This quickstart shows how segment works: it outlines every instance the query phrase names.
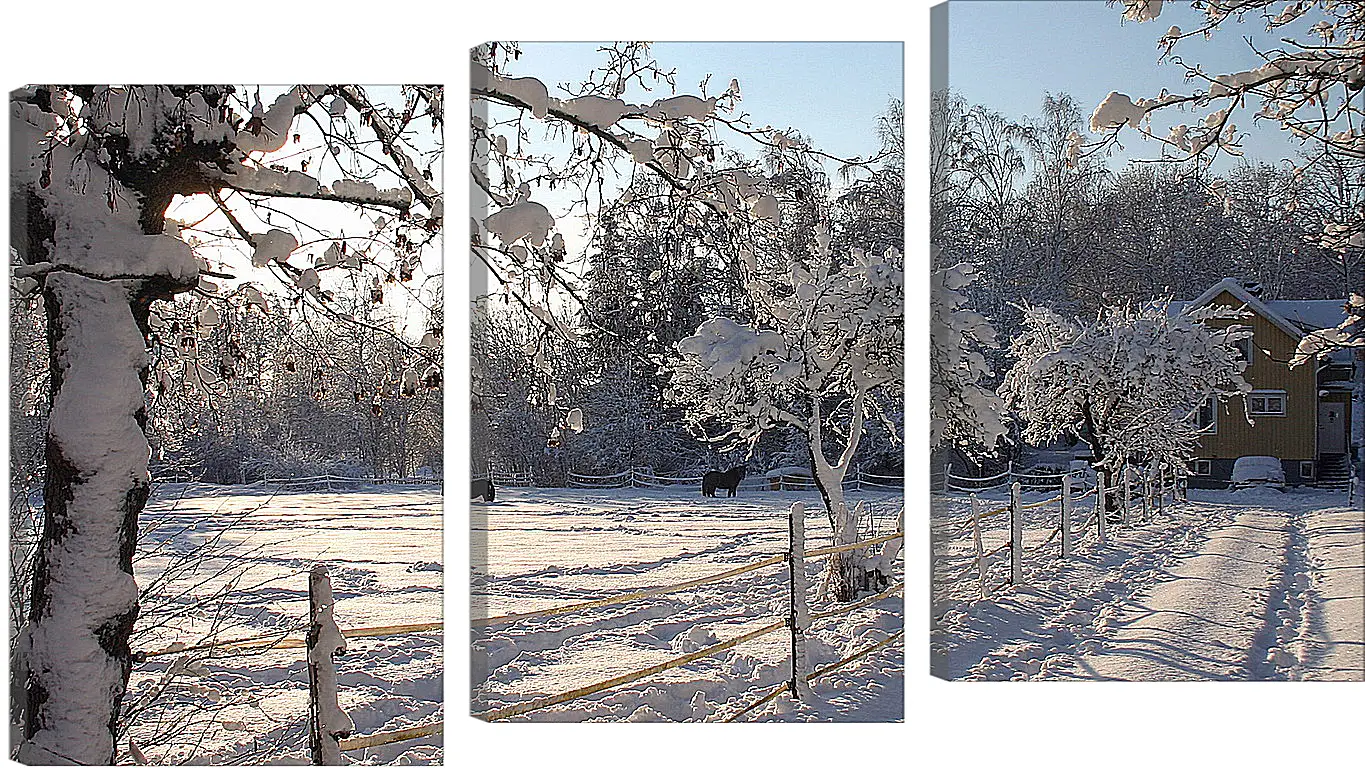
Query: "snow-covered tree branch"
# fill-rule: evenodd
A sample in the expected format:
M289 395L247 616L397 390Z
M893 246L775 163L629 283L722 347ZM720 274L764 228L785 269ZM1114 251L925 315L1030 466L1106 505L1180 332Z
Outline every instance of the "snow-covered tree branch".
M930 361L930 449L949 446L974 454L993 451L1006 432L1004 406L998 395L985 384L993 374L982 351L997 344L995 331L983 316L969 309L962 291L977 278L976 270L968 263L935 271L931 277L930 293L931 352Z

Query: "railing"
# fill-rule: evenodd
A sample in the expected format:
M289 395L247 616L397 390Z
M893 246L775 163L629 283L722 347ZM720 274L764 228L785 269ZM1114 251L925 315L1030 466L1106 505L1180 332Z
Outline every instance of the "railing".
M582 611L659 596L725 580L784 563L787 567L788 611L778 620L753 629L732 638L656 664L563 692L536 696L521 702L483 711L476 715L491 722L509 719L629 684L719 653L786 628L791 638L788 680L733 715L732 720L749 713L770 701L784 689L796 698L805 695L810 681L892 642L900 632L856 653L835 665L807 674L805 660L805 636L812 622L845 614L887 598L901 591L900 584L860 600L819 613L809 614L806 601L806 580L804 564L806 560L903 541L903 531L845 544L805 550L804 537L805 503L795 502L789 514L789 546L786 552L766 557L745 565L699 578L605 598L574 603L528 612L474 619L471 623L475 628L506 624L534 618ZM883 550L893 559L898 551Z
M315 476L270 478L241 484L223 484L222 487L235 489L267 486L290 490L307 489L313 488L331 490L337 487L355 487L365 485L401 485L442 484L443 478L426 476L385 477L324 474ZM153 483L201 483L207 485L221 485L213 483L207 483L184 474L153 477Z
M443 730L442 721L363 735L352 735L354 723L338 703L338 682L335 659L349 651L347 640L434 632L443 630L443 622L431 622L341 629L336 623L333 609L335 602L326 565L317 564L309 572L309 628L303 637L277 633L188 645L176 643L162 649L134 652L135 663L162 656L210 650L226 651L228 657L270 651L306 648L309 674L309 752L313 764L341 765L341 753L441 734Z

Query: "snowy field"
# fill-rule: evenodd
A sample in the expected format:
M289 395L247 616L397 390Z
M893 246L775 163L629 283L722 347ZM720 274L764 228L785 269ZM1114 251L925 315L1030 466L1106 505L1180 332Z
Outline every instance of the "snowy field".
M339 626L349 628L442 621L442 527L440 486L372 486L328 493L273 492L263 487L235 488L178 484L161 486L142 517L144 531L135 566L145 605L132 642L135 652L272 633L292 639L303 638L308 616L308 570L318 561L330 565ZM120 745L120 756L134 760L127 739L152 763L307 763L308 680L304 648L294 647L232 656L227 649L157 656L135 665L127 700L132 728ZM442 720L442 637L439 632L349 640L349 652L338 660L340 701L362 735ZM366 763L440 764L442 744L438 736L347 753L348 760Z
M830 526L815 492L741 491L737 498L703 498L696 487L654 490L500 489L496 503L474 502L472 526L474 618L537 610L710 576L786 550L788 538L787 513L795 500L807 502L807 549L830 543ZM472 710L478 713L545 695L571 690L663 662L779 620L787 613L786 570L780 564L693 589L594 609L474 629ZM712 656L627 685L512 719L544 721L695 721L724 719L787 677L790 636L781 630ZM792 707L785 695L746 718L758 720L895 721L903 718L903 645L894 642L812 683L817 702ZM816 669L868 647L903 628L903 602L897 594L866 608L815 622L810 633L810 664ZM848 502L866 501L875 512L877 534L894 531L903 505L900 493L850 493ZM824 558L807 561L812 613L830 607L813 597L823 578Z
M949 582L971 555L971 537L952 535L967 518L969 503L965 495L934 496L935 563L933 653L935 674L952 679L1221 680L1365 680L1365 513L1348 507L1345 493L1304 489L1190 492L1190 503L1167 508L1145 525L1111 526L1108 545L1099 546L1093 526L1079 533L1074 557L1061 562L1057 542L1044 543L1057 522L1057 505L1027 513L1024 548L1039 547L1024 556L1024 586L1007 587L1007 552L995 556L987 584L994 590L987 601L975 600L976 576ZM999 516L982 535L986 552L1007 540L1006 516ZM1093 518L1093 496L1077 504L1075 520ZM1007 503L1003 494L983 495L988 509ZM1024 503L1045 498L1047 494L1025 494Z

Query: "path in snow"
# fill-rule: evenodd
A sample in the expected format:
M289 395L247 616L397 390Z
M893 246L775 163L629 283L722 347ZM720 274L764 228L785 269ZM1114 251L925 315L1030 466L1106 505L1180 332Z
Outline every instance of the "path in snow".
M1251 509L1237 516L1232 522L1213 532L1198 551L1163 572L1163 579L1117 615L1114 630L1099 646L1077 655L1069 675L1064 666L1055 676L1107 680L1185 680L1272 677L1276 666L1293 666L1292 656L1269 650L1271 623L1283 618L1297 619L1303 604L1273 599L1287 575L1285 563L1302 562L1301 548L1296 551L1290 514L1279 510ZM1296 624L1286 624L1285 641L1293 640Z
M1304 680L1365 680L1365 512L1360 509L1327 509L1310 513L1307 523L1309 554L1315 579L1314 608L1307 628Z
M1306 489L1290 491L1191 492L1192 502L1167 509L1149 524L1112 530L1109 544L1100 546L1091 533L1082 536L1073 558L1063 561L1046 548L1025 557L1025 584L1005 588L981 602L960 585L938 585L933 641L934 674L953 679L1218 680L1275 679L1362 679L1365 675L1365 545L1361 545L1365 520L1360 511L1343 508L1342 494ZM953 528L966 511L965 498L935 497L935 525ZM940 560L961 559L959 541L936 544ZM1025 543L1039 539L1048 521L1026 521Z

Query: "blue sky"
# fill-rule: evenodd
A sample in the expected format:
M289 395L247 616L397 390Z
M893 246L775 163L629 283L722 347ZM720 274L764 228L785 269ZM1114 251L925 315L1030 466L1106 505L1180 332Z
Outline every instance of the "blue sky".
M949 85L972 103L984 104L1012 118L1037 117L1044 92L1072 94L1086 117L1111 90L1134 97L1156 95L1164 87L1175 93L1196 89L1184 80L1182 68L1172 62L1159 63L1156 42L1173 24L1187 31L1198 28L1199 16L1185 4L1166 3L1158 20L1140 24L1123 20L1123 5L1109 6L1101 0L1063 2L955 0L949 4ZM1262 64L1243 38L1249 35L1260 44L1272 42L1262 24L1251 18L1246 23L1231 23L1217 31L1211 39L1186 39L1175 51L1214 74L1252 69ZM1247 115L1236 123L1249 134L1244 143L1248 157L1269 160L1292 158L1298 145L1270 122L1253 123ZM1161 147L1127 131L1124 143L1130 157L1157 157ZM1175 113L1187 122L1189 113Z
M890 98L903 98L903 45L899 43L662 42L651 45L651 54L666 68L676 68L679 93L697 93L699 82L710 73L709 94L723 93L731 77L739 80L743 97L741 107L756 126L792 127L813 138L820 149L839 156L869 155L879 148L875 132L875 117L884 111ZM533 75L550 85L565 81L578 81L603 60L594 43L522 43L523 57L510 68L513 74ZM624 96L628 101L646 96L633 90ZM746 149L743 141L731 141L736 149Z

